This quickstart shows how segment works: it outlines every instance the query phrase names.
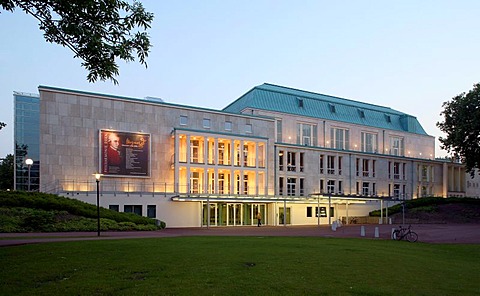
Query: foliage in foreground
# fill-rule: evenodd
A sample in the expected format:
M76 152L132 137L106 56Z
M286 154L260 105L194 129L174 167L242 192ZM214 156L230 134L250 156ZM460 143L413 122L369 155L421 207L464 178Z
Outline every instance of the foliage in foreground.
M0 232L23 232L42 231L46 232L63 231L93 231L97 230L97 210L96 206L77 200L63 197L51 194L26 192L0 192ZM165 223L161 221L158 227L156 220L131 213L122 213L103 208L100 208L101 226L101 231L110 230L153 230L165 228Z
M0 8L12 12L17 8L21 9L26 13L31 15L39 21L39 29L44 31L44 37L47 42L56 43L68 48L74 52L75 57L83 60L82 66L89 72L87 78L90 82L109 79L118 84L115 78L119 73L117 58L127 62L136 60L133 54L135 52L140 63L146 65L146 59L151 46L148 34L144 30L149 29L154 17L153 13L146 12L141 2L135 1L131 5L129 1L117 0L102 1L28 0L0 0Z
M471 255L478 252L478 245L449 245L400 242L388 240L358 239L344 239L309 237L180 237L174 238L139 239L53 243L0 248L0 291L6 295L216 295L476 295L480 290L480 283L472 279L480 273L480 257Z
M405 206L407 210L419 209L427 211L434 210L435 206L446 204L459 204L476 205L480 205L480 199L472 198L463 198L451 197L447 198L439 197L424 197L426 198L421 198L409 200L405 200ZM388 208L388 213L392 215L398 213L402 213L402 204L398 204ZM370 212L370 216L380 217L381 213L379 209L374 211Z

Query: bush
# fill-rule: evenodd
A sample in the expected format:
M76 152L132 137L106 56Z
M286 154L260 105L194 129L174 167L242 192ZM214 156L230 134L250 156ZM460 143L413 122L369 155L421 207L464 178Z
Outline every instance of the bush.
M425 210L432 212L436 211L438 205L443 204L458 203L465 204L469 204L480 205L480 199L472 198L464 198L452 197L448 198L438 197L427 197L423 198L419 198L405 201L405 207L410 210L418 208L422 208ZM391 215L402 212L402 204L398 204L388 208L389 215ZM369 213L370 216L379 217L380 215L380 210L376 210Z
M54 195L35 192L5 192L0 192L0 232L27 232L38 231L42 232L59 231L93 231L97 230L97 206L93 205L77 200ZM156 230L165 228L166 224L162 221L140 216L132 213L121 213L100 207L101 225L101 231L114 230Z

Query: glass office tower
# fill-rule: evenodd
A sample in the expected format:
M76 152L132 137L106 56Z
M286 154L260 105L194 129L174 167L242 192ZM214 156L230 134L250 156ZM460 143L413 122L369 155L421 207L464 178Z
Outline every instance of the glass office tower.
M39 95L18 92L14 92L14 136L15 150L14 155L15 159L14 182L14 186L15 190L25 190L38 191L39 189L40 153L39 149L40 115L40 100ZM27 159L32 159L34 164L28 165L26 162Z

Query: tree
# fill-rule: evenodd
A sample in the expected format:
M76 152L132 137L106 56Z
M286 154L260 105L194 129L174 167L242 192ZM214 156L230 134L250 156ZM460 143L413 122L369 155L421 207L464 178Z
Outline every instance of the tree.
M442 106L444 109L441 113L444 117L444 121L436 124L446 135L446 137L440 137L439 140L442 144L442 148L453 154L454 157L458 157L466 166L466 170L470 173L473 178L475 169L480 169L480 83L474 85L474 88L467 93L463 93L455 97L450 101L444 102Z
M13 190L14 184L14 155L12 154L8 154L5 158L0 160L0 190L6 190L8 189Z
M103 81L109 79L118 85L118 81L114 77L120 73L116 62L117 58L127 62L136 60L132 52L135 52L141 64L147 66L146 60L151 46L148 34L139 30L147 30L154 17L152 13L146 12L142 4L136 1L131 4L122 0L0 0L0 5L4 10L13 12L17 7L36 18L47 42L56 43L69 48L75 53L74 57L82 59L82 66L90 73L86 76L89 82L94 82L99 79Z

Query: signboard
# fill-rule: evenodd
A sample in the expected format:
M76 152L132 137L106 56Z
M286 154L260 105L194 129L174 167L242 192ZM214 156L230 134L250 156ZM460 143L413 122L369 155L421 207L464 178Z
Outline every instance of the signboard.
M127 132L107 130L100 130L100 172L105 175L115 176L142 177L146 177L150 176L150 134Z

